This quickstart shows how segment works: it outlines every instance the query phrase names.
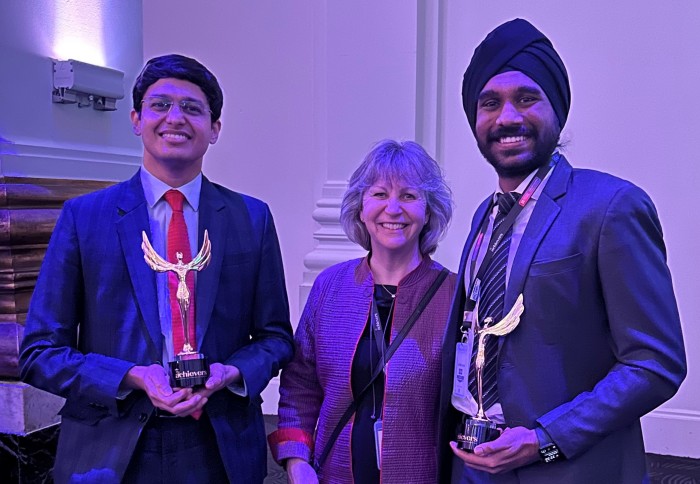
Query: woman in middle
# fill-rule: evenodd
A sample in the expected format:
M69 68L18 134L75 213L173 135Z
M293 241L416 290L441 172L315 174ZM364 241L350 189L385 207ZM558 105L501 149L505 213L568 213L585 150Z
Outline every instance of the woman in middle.
M296 355L281 377L278 430L268 437L274 458L285 467L291 483L327 482L348 483L408 482L431 483L437 479L437 412L440 381L441 342L456 281L452 273L441 283L437 280L444 268L430 258L449 223L452 211L451 195L437 163L416 143L386 140L375 146L352 176L341 207L341 222L348 237L369 251L368 256L329 267L318 276L310 293L295 336ZM395 342L434 281L440 285L398 347ZM353 398L358 408L333 441L331 436ZM317 474L314 469L327 445L332 445ZM394 352L386 364L382 364L386 355Z

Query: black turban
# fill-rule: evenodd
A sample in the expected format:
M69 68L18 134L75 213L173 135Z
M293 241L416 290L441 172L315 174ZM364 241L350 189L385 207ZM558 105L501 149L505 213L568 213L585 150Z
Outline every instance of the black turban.
M487 36L476 49L464 75L462 90L463 105L472 131L475 132L477 102L479 94L488 81L495 75L509 71L520 71L538 84L545 93L553 108L558 119L560 128L564 127L570 107L571 95L567 72L563 63L549 39L526 20L514 19L499 26L491 32Z

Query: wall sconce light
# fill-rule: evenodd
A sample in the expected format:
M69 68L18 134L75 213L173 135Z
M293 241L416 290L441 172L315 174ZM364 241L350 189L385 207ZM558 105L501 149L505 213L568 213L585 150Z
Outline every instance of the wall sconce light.
M102 111L116 111L116 100L124 97L123 79L125 74L117 70L93 65L79 61L71 60L61 61L53 60L53 103L77 103L79 107L87 107L91 105L94 109Z

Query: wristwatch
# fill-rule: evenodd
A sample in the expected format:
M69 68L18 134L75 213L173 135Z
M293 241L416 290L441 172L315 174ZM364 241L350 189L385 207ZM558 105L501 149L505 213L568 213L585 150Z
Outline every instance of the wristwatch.
M559 448L553 443L552 443L539 448L539 452L541 460L545 463L549 463L553 462L562 458Z
M550 463L562 459L563 455L560 451L559 447L553 442L546 431L542 427L538 426L535 430L538 440L540 458L543 463Z

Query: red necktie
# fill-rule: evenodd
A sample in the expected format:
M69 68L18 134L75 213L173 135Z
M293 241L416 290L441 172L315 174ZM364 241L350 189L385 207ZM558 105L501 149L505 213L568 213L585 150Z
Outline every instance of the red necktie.
M178 263L176 252L182 253L182 262L186 264L192 260L189 238L183 212L184 195L179 191L170 189L166 192L164 197L173 210L167 234L167 258L170 263ZM177 298L178 276L172 272L168 272L168 283L170 296L171 318L174 351L175 355L182 351L184 343L184 331ZM194 349L196 343L195 320L195 296L194 271L189 271L186 277L187 286L190 293L190 305L188 313L189 327L189 340Z

